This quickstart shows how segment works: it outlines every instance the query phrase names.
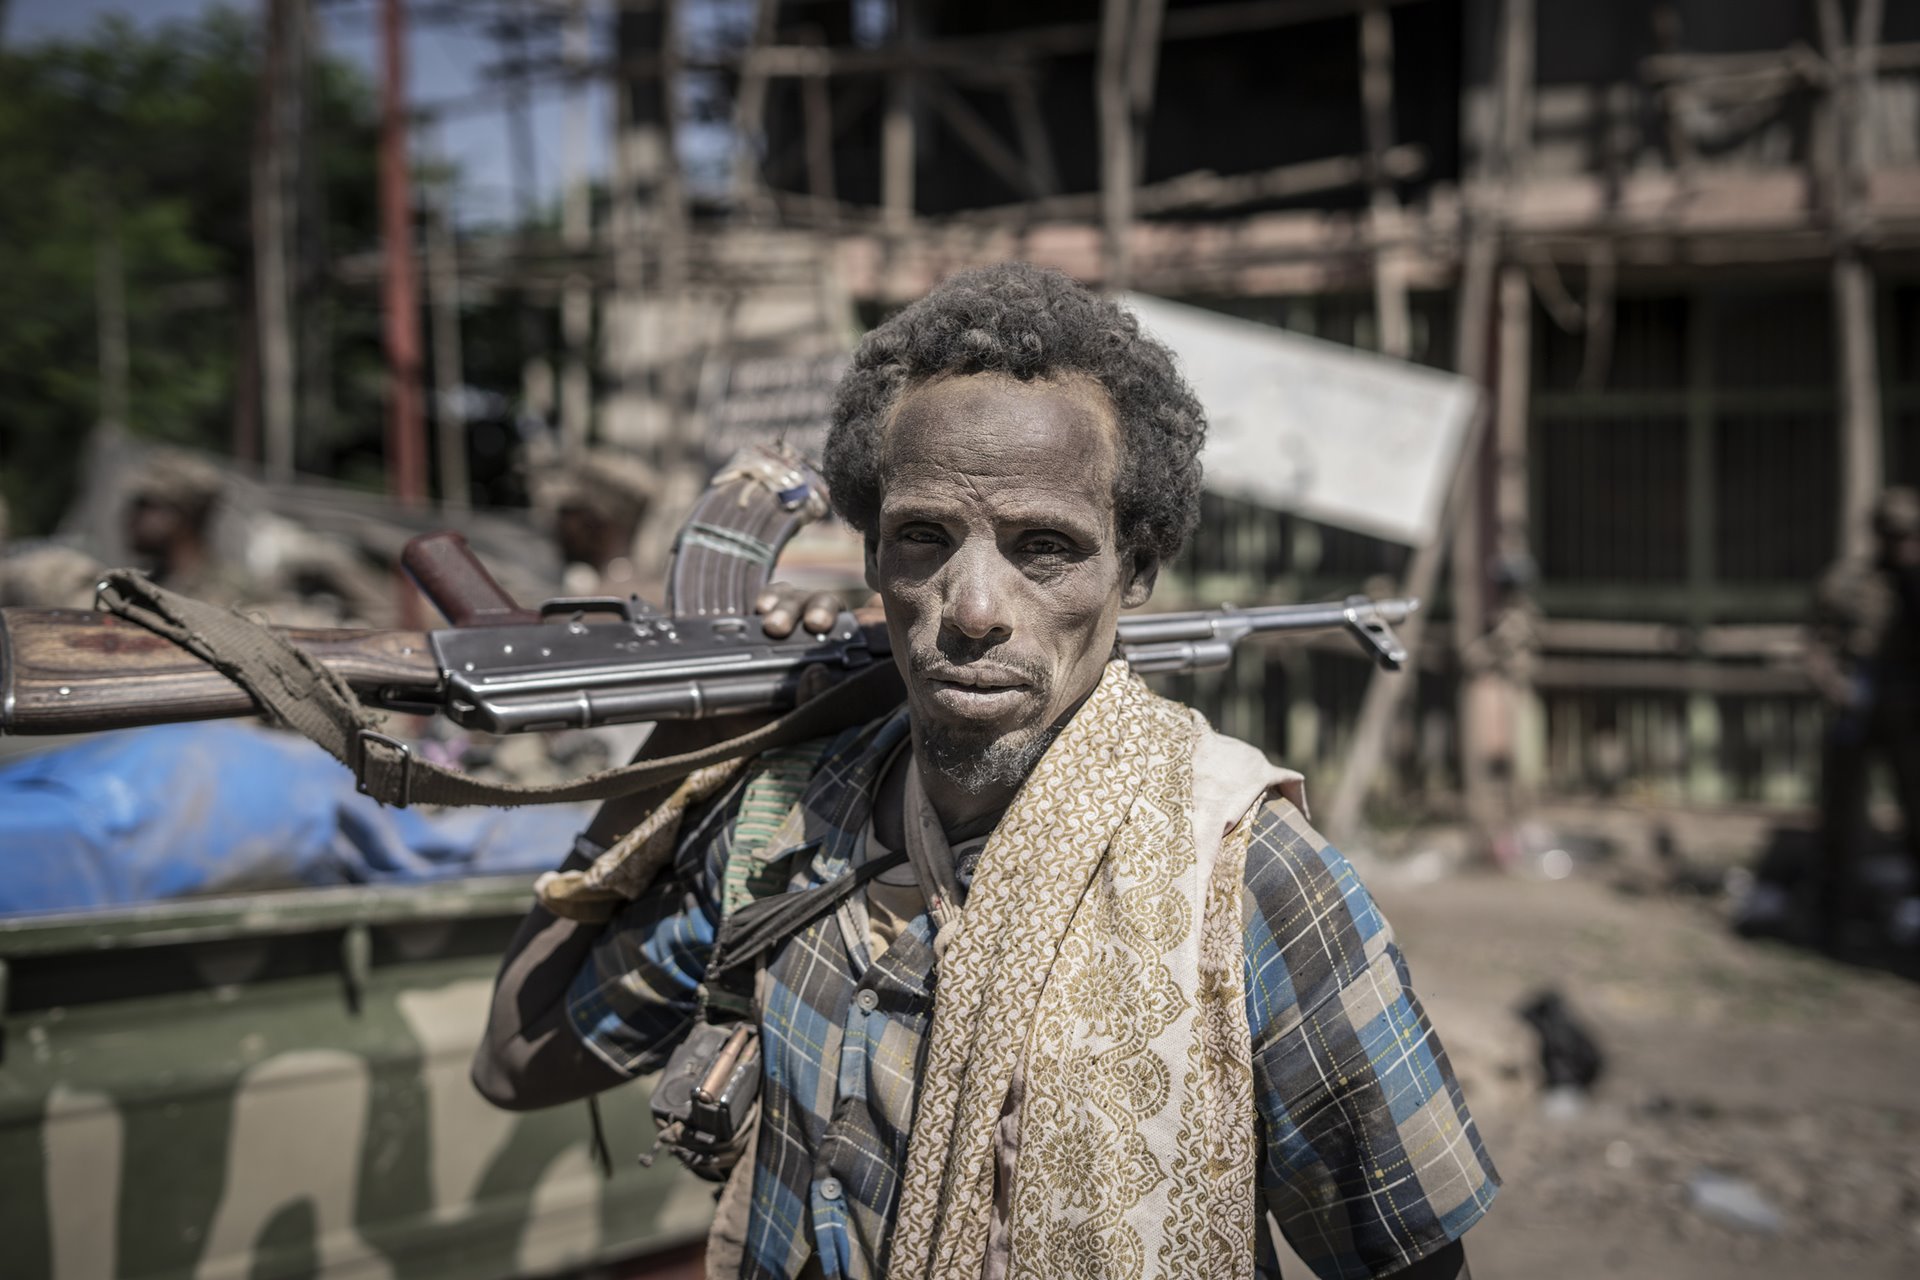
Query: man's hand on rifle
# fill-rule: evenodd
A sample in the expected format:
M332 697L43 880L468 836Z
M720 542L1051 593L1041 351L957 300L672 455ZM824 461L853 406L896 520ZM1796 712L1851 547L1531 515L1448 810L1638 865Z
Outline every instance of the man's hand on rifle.
M824 635L831 631L838 616L846 607L835 593L827 591L805 593L790 584L775 581L769 585L756 600L755 609L762 617L763 631L774 640L787 639L800 624L815 635Z
M805 592L787 583L770 583L755 602L756 611L762 616L763 631L772 639L786 639L799 625L817 636L831 631L838 616L847 606L836 593L827 591ZM800 677L798 700L804 702L824 692L851 673L831 668L827 663L807 667ZM874 603L854 611L855 619L864 625L884 623L884 614L875 597Z
M845 604L832 592L806 593L787 583L772 583L754 603L767 635L775 640L788 638L798 625L817 635L829 632ZM698 750L756 729L773 716L773 712L751 712L742 714L659 721L636 761ZM594 842L607 846L644 819L665 793L650 790L604 803L586 832ZM804 702L829 689L848 673L829 669L828 663L807 667L801 674L797 700ZM856 615L863 623L881 621L884 615L877 609L861 609Z

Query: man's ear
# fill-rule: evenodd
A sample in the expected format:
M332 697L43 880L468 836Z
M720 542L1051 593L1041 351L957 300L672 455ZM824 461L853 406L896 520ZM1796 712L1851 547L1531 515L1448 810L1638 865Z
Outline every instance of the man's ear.
M1135 552L1132 558L1132 567L1123 589L1122 606L1132 608L1145 604L1150 598L1157 580L1157 576L1160 565L1158 557L1145 552Z
M864 577L869 590L877 594L880 590L877 562L877 536L869 532L864 539Z

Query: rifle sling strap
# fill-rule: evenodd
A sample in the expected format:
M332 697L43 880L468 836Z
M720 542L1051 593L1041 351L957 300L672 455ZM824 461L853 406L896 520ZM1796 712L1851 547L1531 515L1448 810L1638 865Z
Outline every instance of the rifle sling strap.
M821 885L797 892L782 892L750 902L723 918L702 984L702 999L712 1006L739 1015L751 1015L757 966L790 938L836 908L875 877L908 862L904 851L878 857Z
M868 721L900 700L899 680L892 662L879 662L758 729L695 751L612 768L556 784L528 785L486 782L417 757L406 744L378 731L380 722L362 706L344 680L313 657L242 614L170 592L135 570L109 570L99 589L100 607L177 643L225 675L251 695L269 722L293 730L322 747L354 773L359 789L388 805L500 806L608 800L672 782L700 768L833 734Z

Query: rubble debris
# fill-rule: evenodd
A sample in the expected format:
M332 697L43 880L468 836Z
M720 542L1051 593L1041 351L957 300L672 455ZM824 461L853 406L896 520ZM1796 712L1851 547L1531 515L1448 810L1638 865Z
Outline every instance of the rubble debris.
M1779 1234L1783 1224L1780 1214L1756 1186L1747 1180L1703 1167L1691 1176L1686 1185L1688 1202L1701 1216L1735 1230L1770 1235Z
M1652 853L1664 876L1666 890L1671 893L1710 898L1718 897L1726 891L1726 873L1721 869L1692 861L1681 849L1680 842L1671 826L1662 822L1652 834Z
M1604 1056L1592 1035L1575 1016L1563 996L1556 990L1549 988L1537 993L1519 1007L1518 1015L1533 1027L1540 1040L1540 1060L1546 1086L1550 1091L1567 1086L1580 1091L1590 1090L1604 1069Z

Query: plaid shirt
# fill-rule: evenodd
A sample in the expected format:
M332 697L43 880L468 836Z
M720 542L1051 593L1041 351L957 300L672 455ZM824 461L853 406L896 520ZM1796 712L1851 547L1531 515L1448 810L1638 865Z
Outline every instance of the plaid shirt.
M1257 819L1244 880L1245 975L1260 1135L1261 1200L1297 1253L1323 1278L1363 1277L1400 1269L1461 1236L1488 1208L1499 1182L1442 1049L1413 993L1389 928L1345 859L1308 827L1295 807L1276 799ZM932 1016L934 973L930 923L923 911L880 958L870 956L863 910L857 898L792 938L771 962L763 988L763 1103L743 1274L793 1280L815 1252L825 1277L880 1277L906 1158L918 1071ZM569 993L570 1022L589 1048L619 1071L636 1076L660 1068L697 1015L697 991L720 918L728 862L740 827L743 785L686 828L672 876L626 910L599 940ZM745 843L761 863L754 876L784 875L794 891L828 882L861 859L876 776L908 730L903 712L834 740L798 804L772 840ZM1258 1274L1279 1276L1275 1253L1262 1231Z

